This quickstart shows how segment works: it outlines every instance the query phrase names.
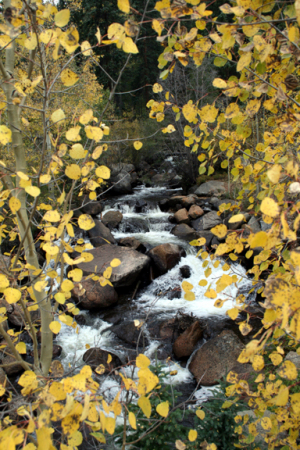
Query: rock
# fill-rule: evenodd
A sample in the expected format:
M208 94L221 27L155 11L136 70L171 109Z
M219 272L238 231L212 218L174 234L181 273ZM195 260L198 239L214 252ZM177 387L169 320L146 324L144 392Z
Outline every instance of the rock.
M180 225L176 225L171 231L171 233L180 238L186 240L191 241L198 238L199 236L199 234L192 228L189 225L185 224L178 224Z
M237 364L237 359L244 346L237 336L230 330L224 330L221 334L204 344L195 354L188 368L200 384L204 386L211 386L217 384L219 379L221 378Z
M103 211L103 207L100 201L90 200L88 195L84 197L81 208L80 208L83 213L94 216L99 214Z
M268 231L270 228L271 230L272 224L268 224L262 220L260 220L261 230L264 231Z
M177 289L173 289L167 293L166 297L170 300L181 298L181 288Z
M150 344L147 336L141 328L137 328L133 321L127 321L120 324L113 325L110 329L114 334L127 343L136 346L138 342L141 348L142 346Z
M199 234L199 238L203 238L202 237L206 239L206 243L205 244L206 246L210 246L213 238L214 238L213 232L212 234L210 231L199 231L198 234Z
M182 178L181 176L176 174L175 176L172 176L168 182L169 187L174 188L180 188L182 183Z
M129 173L135 171L135 168L133 164L121 163L117 163L119 164L114 164L110 165L111 173L111 178L114 177L115 177L122 172L126 172Z
M83 309L91 310L92 309L97 309L106 308L111 306L115 304L118 300L118 296L114 288L110 285L102 286L100 285L99 281L95 281L91 279L81 281L82 289L86 289L83 293L77 284L72 291L72 296L79 302L78 306Z
M117 174L118 175L112 176L111 176L110 180L113 184L113 186L111 190L112 193L116 195L123 195L130 194L132 193L131 178L130 174L126 171L122 171Z
M176 204L178 204L182 205L182 202L185 197L186 196L182 196L176 195L168 199L168 202L169 208L174 208Z
M202 224L203 230L209 230L215 226L221 223L222 223L222 221L219 215L215 211L211 211L203 216L202 220Z
M174 215L172 215L168 217L168 221L173 224L176 224L176 220Z
M148 172L150 170L151 166L145 161L141 161L137 166L137 170L140 172Z
M300 355L297 353L293 351L289 351L284 360L285 361L287 360L293 362L296 367L299 371L300 367Z
M192 196L186 196L182 198L181 203L184 208L188 209L193 205L195 204L196 199Z
M26 321L24 312L20 304L19 303L9 304L3 299L1 299L0 302L0 307L5 307L7 312L7 315L9 323L15 326L22 327L22 328L26 326ZM38 310L34 311L30 311L30 316L33 324L37 326L37 323L40 319L40 312L41 311ZM29 302L28 305L29 306L34 304L34 302Z
M189 266L187 265L183 265L185 266L180 267L180 273L183 279L184 278L190 278L191 274L191 270Z
M97 347L94 347L89 349L84 353L83 357L83 361L89 365L90 365L93 370L97 368L99 365L103 365L105 368L105 373L108 373L117 368L119 368L122 366L122 362L117 355ZM108 365L107 361L110 354L112 359Z
M135 212L139 213L143 212L143 210L147 207L147 203L144 200L140 199L139 201L138 199L135 205Z
M6 375L10 376L11 375L15 375L20 373L25 370L24 369L21 364L17 363L15 364L11 364L14 363L16 361L13 355L9 354L5 355L7 356L4 356L1 362L1 365L5 366L3 368L6 374ZM6 349L6 353L10 351Z
M114 285L115 287L128 286L132 285L137 279L141 273L150 263L150 258L130 248L113 246L109 244L106 244L99 247L88 251L95 257L92 261L80 263L77 267L83 270L84 274L87 275L95 273L95 267L97 267L96 273L102 275L104 271L110 264L113 259L119 259L122 263L117 267L113 268L110 280Z
M168 211L169 207L169 200L167 199L164 199L160 200L158 204L159 204L159 208L160 208L162 212L164 212Z
M175 340L178 336L178 334L175 330L176 326L176 318L171 318L173 319L169 319L161 324L159 328L159 337L162 339L167 340L173 340L175 337Z
M185 252L177 244L167 244L162 244L153 248L148 253L154 264L161 274L165 273L169 270L176 266Z
M194 193L199 196L211 196L226 193L227 189L227 183L214 180L210 181L208 181L200 185Z
M230 231L231 230L236 230L242 228L240 227L246 223L246 219L245 218L236 222L231 223L229 221L232 216L236 214L237 213L232 214L232 212L224 221L224 223Z
M111 230L112 229L117 228L123 218L123 214L119 211L108 211L102 218L102 223Z
M144 253L146 249L146 248L142 242L141 242L137 239L133 237L127 237L119 240L119 245L126 247L128 247L141 252Z
M194 220L202 216L204 213L203 209L199 206L194 204L194 205L191 206L189 210L188 215L190 219Z
M173 351L175 355L178 359L185 358L189 357L192 353L196 344L202 336L202 330L200 326L199 322L196 321L185 331L177 338L173 346Z
M253 216L249 219L248 225L253 233L257 233L257 232L261 231L261 228L259 223L257 219Z
M188 214L187 210L184 208L182 208L177 211L174 216L175 219L178 224L184 223L188 224L190 220Z
M216 197L212 197L209 201L209 202L213 207L216 211L219 211L219 206L222 204L227 204L236 205L239 203L235 201L230 199L220 199Z
M108 228L100 221L96 219L94 219L95 226L92 229L88 230L88 235L91 242L94 247L99 247L104 245L107 244L107 241L111 243L112 244L116 244L116 242L113 236Z

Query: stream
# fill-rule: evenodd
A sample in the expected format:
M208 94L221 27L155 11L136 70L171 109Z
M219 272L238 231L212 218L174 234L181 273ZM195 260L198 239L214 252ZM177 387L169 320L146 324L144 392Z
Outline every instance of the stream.
M126 364L128 360L128 352L132 355L133 349L128 349L129 345L114 334L110 329L116 321L137 320L143 323L148 316L155 317L160 321L171 319L179 312L192 315L198 318L213 317L217 320L224 317L227 310L233 307L235 299L238 293L238 288L234 285L229 286L218 298L223 299L228 298L221 309L214 307L215 300L204 297L207 287L199 286L199 281L205 277L202 259L196 257L196 249L170 233L173 226L168 220L170 213L161 211L158 205L159 200L181 192L177 189L169 190L162 188L147 188L143 186L134 189L134 194L110 199L106 202L103 214L111 210L117 210L123 213L123 219L118 230L111 231L116 239L134 237L142 242L148 249L164 243L174 243L184 248L186 254L175 267L165 274L157 278L147 286L139 290L133 299L125 295L123 300L115 307L104 312L92 313L88 311L80 311L84 318L85 324L80 326L77 334L74 329L63 324L55 342L63 348L61 360L65 368L82 365L82 358L88 347L99 347L115 354ZM191 357L187 363L171 362L163 363L166 374L177 369L177 375L167 377L166 381L174 384L193 383L193 377L187 368ZM183 299L184 293L180 288L182 281L179 269L183 266L190 266L190 277L185 279L193 285L196 300L190 302ZM157 357L157 351L162 343L151 336L145 327L144 332L147 338L143 351L154 363ZM249 292L252 286L251 281L247 278L245 269L240 264L232 264L231 269L237 276L239 280L239 288ZM206 279L213 289L216 282L224 273L222 269L224 262L220 260L212 260L208 266L212 268L211 275ZM116 382L115 378L107 377L101 387L102 391L108 393L108 398L112 399L117 392L119 387ZM177 298L170 298L170 291L177 291ZM202 339L197 348L204 343L206 339ZM136 212L137 203L141 212ZM131 365L125 369L130 370Z

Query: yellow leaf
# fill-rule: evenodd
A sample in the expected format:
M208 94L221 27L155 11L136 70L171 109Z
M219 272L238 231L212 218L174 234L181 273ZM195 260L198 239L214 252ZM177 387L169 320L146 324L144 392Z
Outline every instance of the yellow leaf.
M133 412L129 412L128 419L131 426L135 431L137 429L136 424L136 418L134 413Z
M87 110L80 116L79 121L81 124L85 125L89 123L92 119L93 117L93 113L92 109L88 109L90 110Z
M87 152L87 150L86 152L81 144L74 144L69 152L71 157L74 159L81 159L85 157Z
M74 180L78 180L80 178L81 174L81 170L79 166L75 164L70 164L72 165L68 165L65 170L65 173L67 177Z
M68 445L73 448L74 447L80 446L83 441L82 433L81 432L77 430L76 432L71 435L68 439Z
M163 417L167 417L169 413L169 404L168 400L157 405L156 410L159 415Z
M35 373L32 371L25 371L21 376L18 382L19 385L23 387L25 387L29 386L33 384L37 377Z
M235 320L238 316L239 313L239 309L235 307L236 308L234 308L227 310L226 314L233 320Z
M128 37L125 37L124 42L122 48L123 51L127 53L137 54L139 52L137 47L135 43L133 42L132 38Z
M111 267L118 267L121 263L122 262L118 259L117 258L113 259L110 263Z
M186 445L180 440L177 439L175 442L175 446L177 450L184 450L186 449Z
M249 65L251 62L252 53L250 52L244 52L238 62L237 66L237 70L238 72L243 70L245 67L249 66Z
M226 81L225 81L220 78L215 78L213 82L213 86L217 88L223 89L227 87L227 85Z
M91 44L87 41L83 41L85 42L82 42L81 46L81 50L84 56L91 56L93 53L93 49L92 51Z
M183 281L182 284L182 289L185 290L183 291L187 293L192 289L193 289L194 286L190 283L186 281Z
M152 88L154 93L158 93L163 91L163 87L158 83L155 83Z
M15 346L17 347L15 347L17 351L21 354L26 354L26 344L24 342L20 342Z
M140 150L142 148L143 144L143 143L139 141L135 141L133 145L135 146L133 147L137 150Z
M21 297L21 293L18 289L10 288L6 288L4 291L5 300L10 304L16 303Z
M95 369L96 370L94 371L100 375L104 374L106 369L104 368L106 367L102 364L101 364Z
M198 434L196 430L190 430L188 436L188 438L190 442L194 442L197 438Z
M297 369L294 363L288 360L286 361L285 361L279 369L278 372L279 376L281 376L281 377L289 380L293 380L296 379L298 374Z
M95 172L97 176L103 179L109 179L110 177L110 169L107 167L102 165L97 168Z
M61 293L56 293L54 296L55 299L58 303L63 304L65 303L66 299L66 298L64 294L60 292Z
M45 221L52 222L56 222L60 221L60 215L58 211L56 210L51 210L46 212L43 218Z
M56 26L60 27L61 28L67 25L69 21L70 17L70 12L68 9L64 9L55 14L54 18Z
M89 139L94 140L97 142L101 140L103 136L103 130L100 128L87 125L85 128L86 135Z
M213 299L215 299L217 296L216 291L212 289L208 289L210 290L206 291L204 295L208 298Z
M267 175L271 182L275 184L279 181L281 173L281 166L277 164L276 164L272 166L272 168L267 171Z
M277 406L284 406L288 403L289 395L289 390L287 387L283 386L284 387L281 387L277 396L273 398L271 402Z
M82 140L81 139L80 134L81 128L78 124L78 126L71 128L66 132L66 136L67 140L75 142L78 141Z
M52 122L56 123L59 122L63 121L66 118L63 110L62 109L58 109L52 113L51 118Z
M73 281L78 282L80 282L82 278L83 274L83 271L81 269L77 268L75 268L68 273L68 277L73 279Z
M112 268L110 265L103 273L103 277L107 279L109 279L111 276L112 272Z
M268 197L267 197L263 199L261 205L260 204L260 209L262 212L262 213L274 218L278 216L280 212L278 204L272 198Z
M65 86L73 86L79 79L79 77L73 72L69 69L67 68L62 71L60 76L61 80Z
M185 300L190 301L194 301L195 299L196 298L194 293L190 291L186 293L185 292L184 298Z
M233 216L229 219L228 223L229 222L230 223L234 223L239 222L243 220L245 220L245 218L244 214L238 214Z
M61 324L60 323L56 321L52 321L49 325L50 330L55 334L58 334L61 328Z
M51 179L51 175L45 174L43 175L41 175L39 179L40 183L45 184L49 183L49 182Z
M199 113L200 115L200 117L203 122L214 123L217 117L219 110L213 105L207 105L202 108L201 109Z
M10 129L4 125L0 125L0 143L4 145L5 145L10 142L11 142L12 133Z
M61 286L61 290L64 292L70 292L74 287L74 285L72 281L67 279L66 279L62 282Z
M107 432L111 435L113 435L115 430L115 427L116 423L114 418L110 417L106 417L106 422L105 427Z
M97 27L97 31L95 35L98 41L98 44L102 43L101 42L101 35L99 27Z
M9 206L13 214L17 212L21 207L21 203L19 199L15 197L11 197L9 200Z
M117 4L119 9L126 14L129 14L130 10L130 7L129 0L118 0L118 2Z
M32 196L35 197L39 196L41 191L40 190L38 187L34 186L27 186L26 188L25 186L25 191Z
M257 371L261 371L264 367L264 358L260 355L255 355L253 359L252 365L254 370Z
M138 401L138 405L141 409L146 417L149 418L150 418L151 412L151 405L150 401L147 397L141 396Z
M249 243L251 248L260 247L264 247L266 244L268 239L268 235L263 231L261 231L257 233L251 238L251 241L249 238Z
M192 122L196 119L198 111L196 106L191 103L193 102L190 101L182 107L182 112L185 118L188 122Z
M203 410L199 409L197 411L196 409L196 414L199 419L202 420L205 418L205 412Z
M149 366L151 362L147 356L143 354L139 354L136 359L136 367L143 369L148 367Z
M226 236L227 232L227 226L223 224L220 224L211 229L210 231L219 238L222 238Z
M80 228L84 230L88 230L92 229L95 225L95 224L91 216L87 214L83 214L79 216L78 220L78 224Z
M24 45L28 50L34 50L36 48L37 44L37 38L35 33L34 33L30 35L30 37L25 40Z

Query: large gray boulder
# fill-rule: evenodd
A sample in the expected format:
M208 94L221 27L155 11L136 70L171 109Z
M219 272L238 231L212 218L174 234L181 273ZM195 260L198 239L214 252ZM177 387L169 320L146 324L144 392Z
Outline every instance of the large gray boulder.
M189 369L199 383L204 386L211 386L217 384L219 379L226 375L232 368L238 365L237 360L244 346L232 330L224 330L221 334L210 340L206 343L195 353L189 366Z
M102 217L102 221L104 225L108 227L110 230L118 227L123 218L123 214L119 211L109 211Z
M105 244L100 247L88 251L94 257L93 261L80 263L77 267L83 270L85 275L96 274L102 274L110 266L110 262L114 259L119 259L122 263L117 267L113 267L110 280L115 287L130 286L136 281L141 273L150 263L150 258L130 248L114 246L109 244Z
M222 221L220 217L217 213L216 211L211 211L203 216L202 223L202 229L205 230L209 230L217 225L222 223Z
M227 183L219 181L211 180L213 181L208 181L202 184L198 187L194 193L199 196L211 196L221 194L225 194L227 190Z
M110 180L113 184L113 188L110 191L117 195L122 195L131 194L132 192L132 187L131 183L132 183L131 177L129 173L125 171L120 172L115 176L111 176Z
M100 221L96 219L94 219L95 226L92 229L88 230L88 235L91 242L94 247L99 247L104 245L108 243L115 244L116 244L116 242L113 236L108 228Z
M115 304L118 300L118 296L114 288L111 285L101 286L99 282L91 279L81 281L82 288L79 288L79 286L77 283L72 291L72 295L76 300L79 304L78 305L80 308L89 310L96 309L106 308L111 306Z
M94 216L100 214L103 210L103 206L100 201L94 200L90 200L88 195L86 195L83 199L81 208L80 208L83 213Z
M172 234L182 239L189 241L191 241L198 238L199 237L199 233L198 233L192 228L189 225L185 224L178 224L180 225L176 225L171 231Z
M181 258L185 253L178 245L174 244L166 243L168 244L162 244L153 248L149 251L149 255L153 261L160 274L163 274L177 265Z

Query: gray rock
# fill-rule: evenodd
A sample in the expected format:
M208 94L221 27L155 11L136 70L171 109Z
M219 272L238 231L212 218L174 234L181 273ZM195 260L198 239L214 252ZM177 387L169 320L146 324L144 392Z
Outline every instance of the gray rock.
M99 214L103 211L103 207L100 201L90 200L88 196L88 195L84 197L81 208L80 208L83 213L95 216Z
M121 222L123 218L123 214L119 211L108 211L102 218L102 223L111 230L112 229L117 228L118 226Z
M211 180L213 181L208 181L200 185L194 193L199 196L210 196L218 194L224 194L227 190L227 183L219 181Z
M299 371L300 367L300 356L297 352L289 351L284 360L288 360L294 363L294 364Z
M149 257L153 260L154 264L160 273L160 274L164 274L171 269L177 265L181 258L185 253L178 245L174 244L166 243L168 244L162 244L153 248L149 252Z
M199 237L199 233L198 233L192 228L189 225L185 224L178 224L180 225L176 225L171 231L172 234L182 239L186 240L191 241L198 238Z
M257 233L257 232L261 231L261 228L259 223L257 219L253 216L249 219L248 225L251 229L253 233Z
M222 221L219 215L218 215L216 211L211 211L203 216L202 223L203 230L208 230L221 223L222 223Z
M116 194L117 195L123 195L132 193L131 178L130 174L125 171L121 171L123 172L120 172L116 175L110 178L110 180L113 184L113 188L111 189L112 193Z
M130 248L114 246L109 244L105 244L100 247L90 250L89 253L93 255L94 259L89 262L85 262L78 264L78 267L83 270L84 274L87 275L95 273L102 275L105 270L110 266L110 262L114 259L118 259L122 262L119 266L112 269L112 273L110 280L115 287L130 286L135 282L141 273L150 263L150 258Z
M108 228L100 221L96 219L94 219L95 225L92 229L88 230L88 235L91 242L94 247L99 247L108 243L108 242L112 244L116 244L116 242L113 236Z
M272 224L269 224L265 223L262 219L260 222L262 232L263 231L268 231L270 228L271 230Z
M79 288L77 283L72 291L72 295L79 303L80 308L89 310L96 309L106 308L111 306L115 304L118 300L118 296L114 288L110 285L102 286L100 285L99 281L95 281L91 279L81 281L82 289Z
M110 166L111 172L111 177L114 177L118 175L119 173L124 172L130 173L131 172L135 171L135 168L133 164L121 163L117 163L119 164L113 164Z

